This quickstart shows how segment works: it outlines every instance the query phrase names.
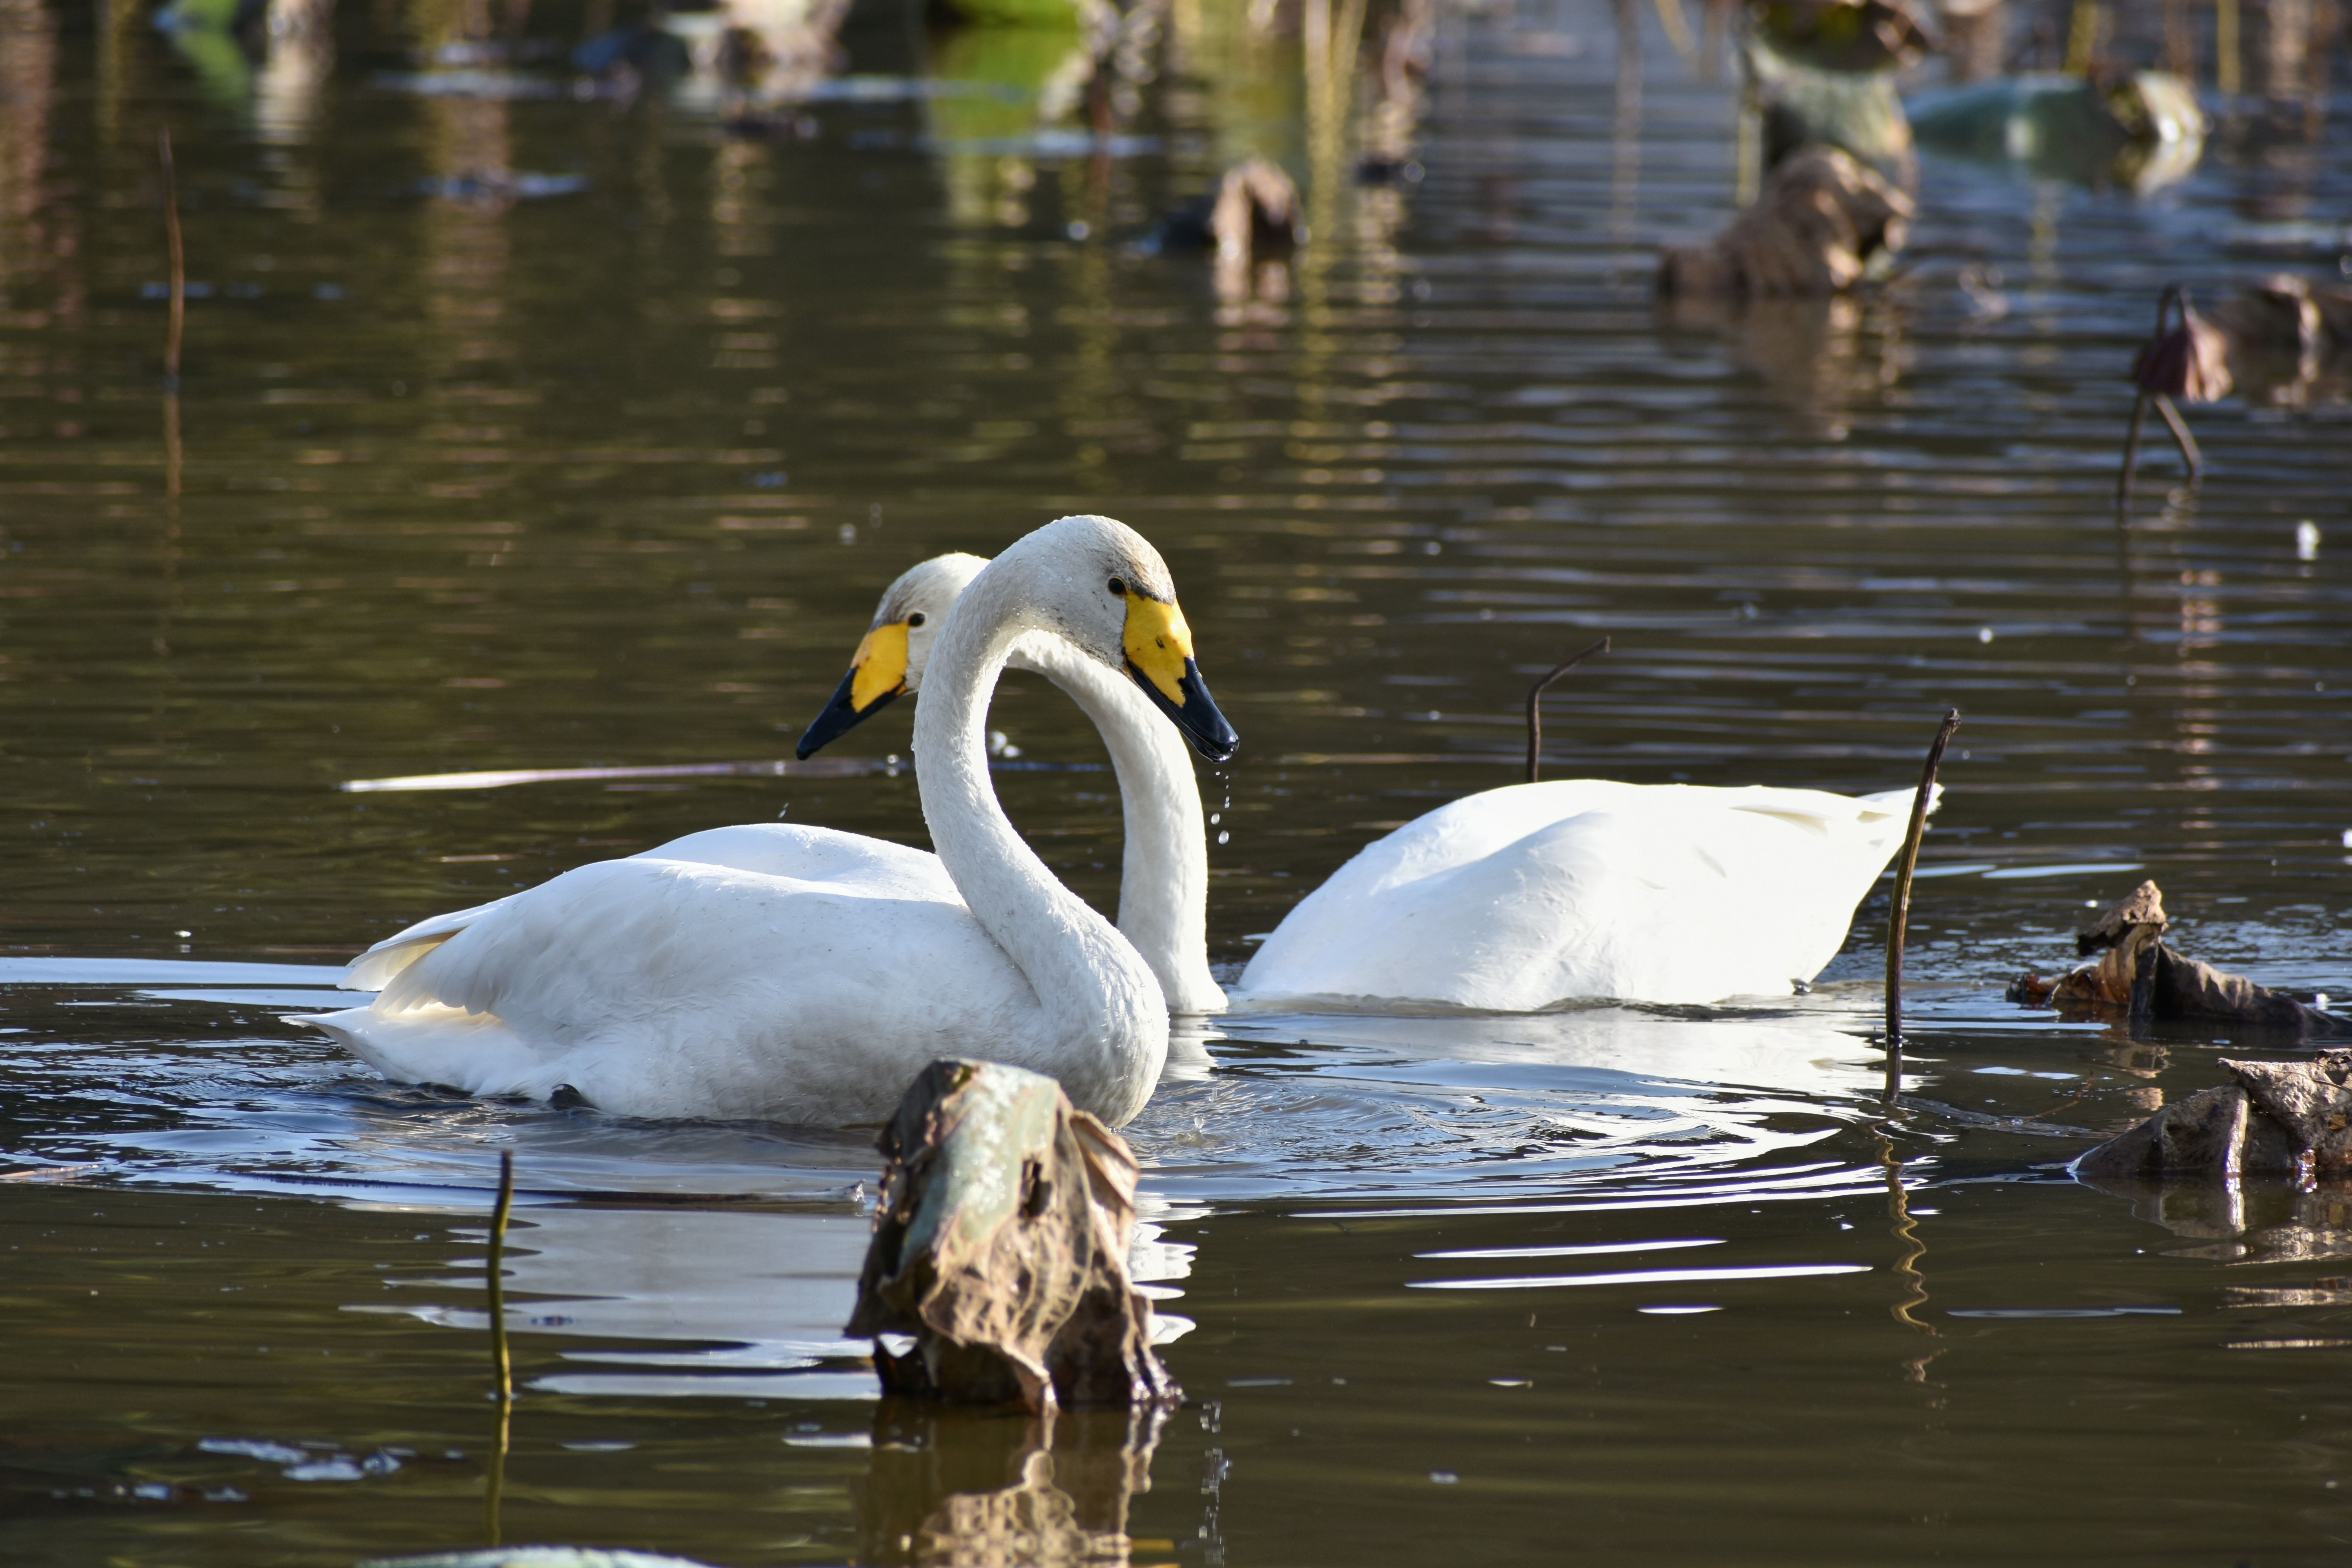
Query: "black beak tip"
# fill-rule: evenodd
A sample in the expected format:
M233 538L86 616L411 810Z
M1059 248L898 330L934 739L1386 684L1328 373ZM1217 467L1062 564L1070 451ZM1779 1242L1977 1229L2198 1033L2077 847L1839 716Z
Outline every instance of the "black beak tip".
M803 734L795 747L795 756L803 762L890 703L899 693L894 690L875 700L862 711L856 707L853 695L856 670L845 678L820 714Z
M1149 697L1177 726L1202 756L1213 763L1222 763L1235 754L1241 743L1239 735L1216 707L1195 666L1188 658L1180 689L1184 700L1181 704L1171 700L1130 660L1126 670Z
M1206 733L1187 729L1188 737L1203 758L1213 763L1222 763L1231 759L1240 749L1240 736L1220 717L1214 729Z

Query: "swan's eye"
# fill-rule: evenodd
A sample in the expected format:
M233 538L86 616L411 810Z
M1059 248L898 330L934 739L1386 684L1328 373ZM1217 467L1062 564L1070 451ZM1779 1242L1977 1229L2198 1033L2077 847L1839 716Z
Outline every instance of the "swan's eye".
M919 628L926 624L926 615L920 611L910 614L907 618L906 623L909 628Z
M1108 582L1108 590L1113 595L1123 596L1129 592L1127 585L1123 579L1117 577L1112 577Z

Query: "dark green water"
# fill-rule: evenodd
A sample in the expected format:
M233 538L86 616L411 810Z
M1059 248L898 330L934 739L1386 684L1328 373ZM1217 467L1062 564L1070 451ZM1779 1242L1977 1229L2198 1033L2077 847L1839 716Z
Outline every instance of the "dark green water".
M254 81L132 6L0 0L0 1556L33 1565L321 1564L482 1542L493 1468L482 1246L498 1150L516 1150L524 1195L508 1284L520 1385L494 1527L507 1539L641 1546L730 1564L1124 1560L1179 1563L2338 1562L2352 1531L2352 1229L2319 1198L2198 1193L2135 1205L2064 1174L2093 1139L2280 1041L2057 1021L2000 1000L2011 973L2063 966L2084 907L2159 879L2183 949L2303 994L2352 993L2352 437L2341 378L2192 413L2211 471L2193 491L2158 452L2127 530L2110 509L2132 353L2168 279L2213 300L2269 268L2334 274L2352 194L2341 103L2229 109L2189 179L2141 196L1928 159L1907 271L1861 301L1671 320L1649 298L1651 248L1714 230L1733 207L1731 90L1685 66L1650 12L1636 79L1607 6L1446 13L1425 85L1381 107L1377 78L1307 70L1294 26L1222 1L1134 11L1104 78L1055 119L1056 40L934 36L884 5L849 16L845 79L744 136L684 90L576 98L563 59L593 8L541 0L499 97L419 89L467 6L346 2L326 62L284 46ZM1165 1352L1192 1402L1155 1430L1097 1415L1055 1427L881 1408L845 1318L875 1164L863 1133L644 1124L393 1089L278 1015L318 1005L341 959L408 921L708 826L777 816L923 843L901 710L861 729L830 768L349 792L341 784L447 773L773 763L833 688L883 584L925 554L1001 544L1067 510L1119 515L1162 549L1244 752L1213 775L1212 951L1227 964L1370 836L1515 772L1525 680L1605 630L1618 646L1551 698L1550 773L1872 790L1906 786L1945 706L1965 710L1916 900L1911 1116L1879 1120L1877 897L1815 994L1783 1005L1461 1019L1234 1015L1133 1126L1157 1233L1143 1268L1192 1328ZM998 786L1055 870L1099 903L1115 896L1118 807L1096 741L1056 693L1014 677L995 712L1022 755ZM1207 260L1138 252L1156 216L1250 152L1282 159L1306 186L1312 237L1284 279L1223 294ZM155 137L173 132L191 292L177 409L161 393L166 270ZM1423 178L1360 184L1366 153L1407 154ZM507 202L483 171L551 177Z

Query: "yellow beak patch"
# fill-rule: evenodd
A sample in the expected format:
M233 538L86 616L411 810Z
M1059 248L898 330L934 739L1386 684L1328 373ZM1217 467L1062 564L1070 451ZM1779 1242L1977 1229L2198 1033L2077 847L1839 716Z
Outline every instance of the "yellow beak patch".
M854 708L861 714L879 701L903 691L908 665L908 626L902 621L872 627L861 641L853 658L851 696Z
M1122 648L1129 665L1144 676L1169 702L1181 706L1186 701L1181 689L1187 661L1194 657L1192 641L1181 608L1172 602L1161 603L1132 591L1128 595Z

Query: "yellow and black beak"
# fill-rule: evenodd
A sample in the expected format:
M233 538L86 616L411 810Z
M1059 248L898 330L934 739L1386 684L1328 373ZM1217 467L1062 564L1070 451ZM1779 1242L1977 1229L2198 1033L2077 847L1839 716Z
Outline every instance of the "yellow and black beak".
M797 742L796 756L804 760L877 711L905 691L908 658L908 626L904 620L873 627L859 643L849 670L830 700Z
M1123 644L1127 671L1207 760L1220 763L1236 753L1240 737L1214 704L1195 661L1189 630L1180 608L1172 602L1163 603L1131 589L1128 594Z

